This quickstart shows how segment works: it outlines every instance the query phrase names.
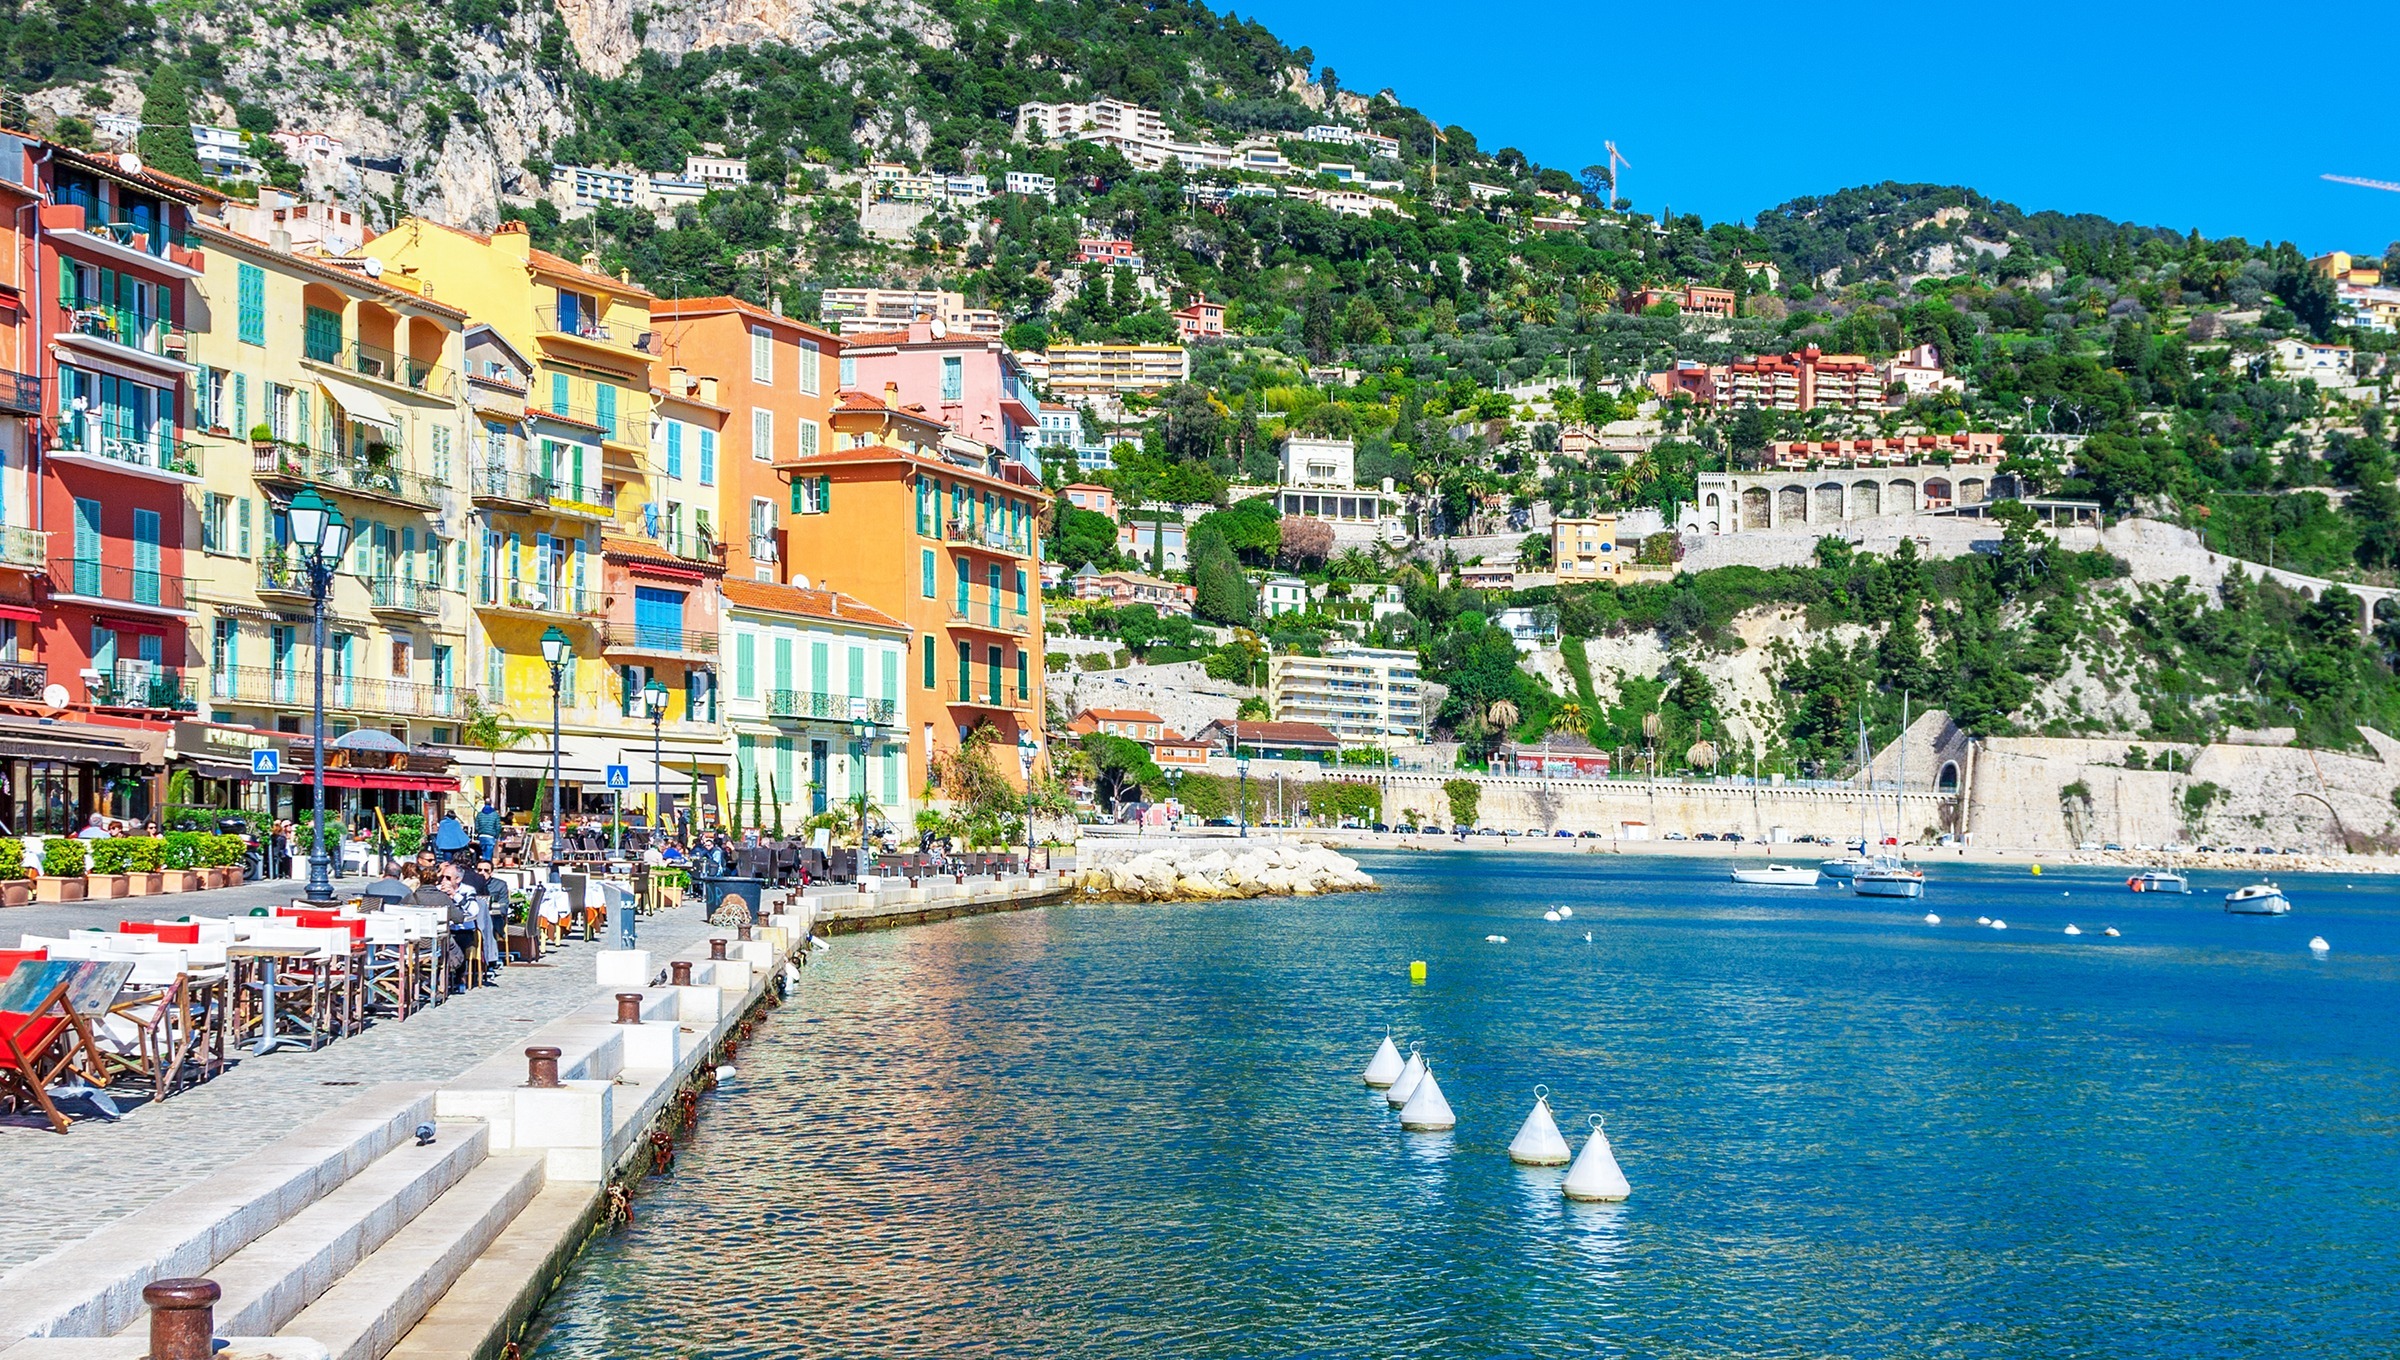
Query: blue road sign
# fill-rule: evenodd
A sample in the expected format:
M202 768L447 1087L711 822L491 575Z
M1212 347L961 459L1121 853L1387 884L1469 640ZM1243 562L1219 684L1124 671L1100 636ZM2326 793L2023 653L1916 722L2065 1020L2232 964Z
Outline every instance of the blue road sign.
M606 767L606 787L613 790L625 790L630 788L629 765L613 764Z
M254 777L266 778L279 775L280 765L279 752L274 749L253 749L251 756L251 766Z

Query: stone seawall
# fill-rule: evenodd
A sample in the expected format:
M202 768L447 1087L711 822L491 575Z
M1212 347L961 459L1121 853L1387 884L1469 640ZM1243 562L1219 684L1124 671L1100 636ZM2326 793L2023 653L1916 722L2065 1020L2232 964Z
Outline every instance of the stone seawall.
M1194 901L1371 890L1375 883L1352 859L1321 845L1249 839L1227 844L1134 843L1091 847L1086 857L1092 862L1077 878L1083 898L1118 901Z

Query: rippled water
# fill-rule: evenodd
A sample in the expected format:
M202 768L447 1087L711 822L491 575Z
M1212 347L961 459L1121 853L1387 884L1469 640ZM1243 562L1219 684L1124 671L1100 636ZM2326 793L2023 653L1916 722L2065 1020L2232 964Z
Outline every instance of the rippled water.
M1065 907L843 939L748 1049L671 1175L649 1183L634 1228L589 1250L547 1310L538 1357L1967 1356L2368 1356L2400 1353L2400 885L2335 877L2287 879L2297 910L2284 920L2225 917L2212 874L2187 898L2135 898L2113 876L1940 867L1923 904L1731 886L1716 865L1651 859L1457 854L1367 857L1388 891L1374 896L1175 907ZM1502 1153L1541 1081L1572 1133L1601 1110L1635 1195L1623 1206L1568 1205L1553 1171L1515 1169ZM1455 1134L1411 1135L1356 1076L1386 1026L1424 1046L1460 1119ZM2003 916L2008 932L1918 921ZM1408 986L1407 960L1429 961L1429 985ZM1578 909L1565 925L1538 919L1561 901Z

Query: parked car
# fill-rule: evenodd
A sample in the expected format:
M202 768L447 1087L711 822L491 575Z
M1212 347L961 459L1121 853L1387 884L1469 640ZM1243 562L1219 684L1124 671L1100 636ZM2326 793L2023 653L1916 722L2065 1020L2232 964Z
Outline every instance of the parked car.
M1600 838L1601 833L1595 830L1588 829L1577 833L1579 838L1591 838L1595 839Z
M2077 850L2087 852L2100 850L2102 847L2100 842L2091 840L2085 840L2078 843Z
M2270 856L2277 853L2273 847L2262 846L2253 847L2253 853L2262 856Z
M1374 832L1380 834L1389 832L1390 828L1386 823L1377 822L1372 824L1370 829Z
M1716 833L1703 832L1694 837L1697 841L1710 842L1714 842L1720 839Z
M1741 832L1728 832L1721 839L1726 842L1738 844L1745 842L1746 838Z
M1673 831L1665 834L1663 839L1667 841L1684 841L1690 839L1685 834L1679 831Z
M2113 852L2120 852L2124 849L2120 844L2113 842L2107 842L2101 847L2104 851Z
M1553 833L1556 838L1572 838L1574 833L1568 830L1560 829Z

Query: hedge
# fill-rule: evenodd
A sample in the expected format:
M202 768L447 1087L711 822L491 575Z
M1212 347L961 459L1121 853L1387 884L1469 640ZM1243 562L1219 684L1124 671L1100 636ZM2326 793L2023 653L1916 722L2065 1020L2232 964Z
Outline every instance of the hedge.
M133 838L112 837L94 841L90 843L89 871L96 876L122 875L129 872L132 860Z
M23 840L14 838L0 838L0 881L21 881L29 876L25 867Z
M42 874L46 877L66 878L83 876L87 872L88 862L85 842L71 837L53 836L45 840L42 857Z

